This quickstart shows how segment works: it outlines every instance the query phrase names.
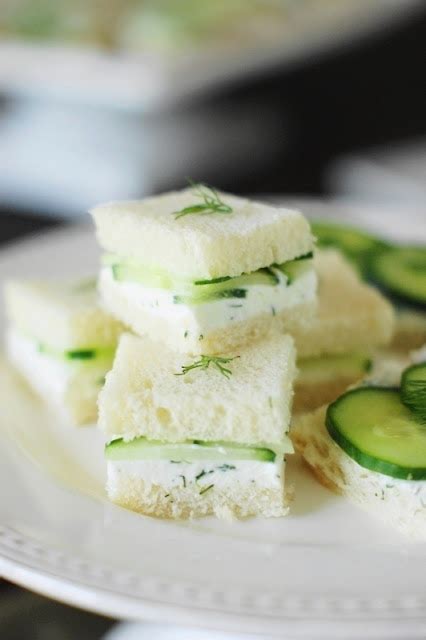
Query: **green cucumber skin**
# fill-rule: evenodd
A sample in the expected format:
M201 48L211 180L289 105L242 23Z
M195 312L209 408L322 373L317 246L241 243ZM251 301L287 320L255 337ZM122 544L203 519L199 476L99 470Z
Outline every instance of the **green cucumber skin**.
M370 387L360 387L350 390L344 394L328 407L326 414L325 426L330 436L337 445L350 457L361 466L375 472L391 477L403 480L415 481L426 480L426 467L404 467L388 461L377 458L363 451L355 445L344 435L340 431L333 418L333 410L338 404L344 398L351 394L360 394ZM373 387L380 392L395 394L399 394L399 389L391 387Z
M371 253L368 258L367 265L367 278L380 289L393 301L395 305L402 305L415 309L426 310L426 247L415 246L413 247L391 247L389 246L381 250ZM423 264L417 269L415 265L412 266L413 271L418 271L423 275L424 281L423 289L421 293L417 294L408 287L396 282L392 278L389 280L388 275L383 270L383 260L386 269L386 260L391 259L393 264L397 261L401 261L401 269L405 267L409 268L406 263L404 265L403 257L409 263L410 252L418 257ZM405 281L411 281L407 277Z
M401 401L426 424L426 363L424 362L407 367L401 377Z
M212 461L243 460L265 462L274 462L276 458L276 453L267 448L245 447L241 445L234 445L218 442L193 441L174 444L157 441L149 441L142 437L126 443L121 439L115 440L105 446L105 455L108 460L167 460L172 459L177 462L187 462L203 460ZM135 455L137 448L140 453Z

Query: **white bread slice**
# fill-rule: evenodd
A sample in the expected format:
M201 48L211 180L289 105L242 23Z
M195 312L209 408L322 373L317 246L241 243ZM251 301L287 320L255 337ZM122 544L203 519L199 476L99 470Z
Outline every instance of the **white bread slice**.
M284 486L278 487L259 487L253 483L233 483L226 487L207 492L201 495L199 490L195 484L190 486L168 490L159 485L146 484L144 480L133 474L120 472L119 474L108 474L107 494L110 500L124 507L144 514L162 518L171 518L178 519L195 518L211 515L227 520L252 516L279 517L287 515L289 510L289 499L284 490Z
M95 281L69 281L10 281L6 283L4 292L5 296L6 312L9 322L23 333L59 351L86 348L115 346L119 336L123 329L123 325L99 306Z
M99 396L99 425L109 440L119 436L127 440L141 435L153 440L180 442L190 439L210 441L222 440L257 445L261 443L281 444L290 424L293 381L296 375L295 352L292 339L288 336L276 335L225 356L236 358L224 366L233 372L228 379L212 364L207 370L196 369L179 376L183 366L193 364L196 359L173 351L162 344L125 333L120 340L113 367L107 376L105 385Z
M114 202L97 206L91 212L95 222L98 240L103 249L138 261L143 265L161 268L183 277L198 279L210 279L226 276L236 276L254 271L274 263L282 263L313 250L313 240L308 223L300 212L270 206L220 192L221 199L232 208L232 212L227 214L214 213L194 214L176 219L172 213L202 201L192 188L181 191L168 193L139 201Z
M306 301L299 302L280 311L273 310L268 306L267 311L258 313L241 321L235 320L217 328L212 328L210 318L207 326L198 321L190 305L187 308L188 314L184 317L165 313L161 315L149 305L139 304L137 298L129 296L123 283L114 281L109 273L102 270L99 281L99 291L104 307L114 316L120 319L136 333L164 343L174 350L195 355L204 354L226 353L266 336L272 329L288 333L296 331L299 326L303 326L303 332L307 333L314 320L317 308L315 291L312 286L310 290L306 289ZM227 301L230 305L233 301Z
M368 352L371 348L388 344L392 337L394 329L394 315L392 307L378 291L361 281L357 273L345 258L336 250L327 249L316 252L314 262L318 276L318 313L311 326L297 325L291 332L295 340L299 358L319 356L326 354L357 352Z
M426 481L418 481L414 482L399 480L364 468L346 454L330 437L325 426L325 418L327 407L321 407L314 412L296 417L292 425L291 437L295 447L301 454L320 482L333 491L341 494L353 502L414 539L426 541Z

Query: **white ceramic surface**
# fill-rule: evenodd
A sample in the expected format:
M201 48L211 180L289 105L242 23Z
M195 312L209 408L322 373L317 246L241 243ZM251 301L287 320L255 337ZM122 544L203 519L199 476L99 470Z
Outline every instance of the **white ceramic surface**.
M2 361L0 365L0 429L2 445L0 472L0 573L9 579L57 599L112 616L275 635L298 638L424 638L426 634L426 545L411 543L317 484L295 458L289 464L289 481L296 484L296 496L290 517L276 520L255 519L232 524L209 519L192 522L168 522L140 516L108 503L103 495L102 439L94 428L72 428L51 414ZM48 233L11 246L0 253L0 277L87 273L95 268L98 254L91 228L79 228ZM321 215L346 213L359 215L341 205L305 202L303 208ZM399 219L408 234L417 239L426 229L405 212ZM361 210L362 215L372 223L394 230L384 212Z

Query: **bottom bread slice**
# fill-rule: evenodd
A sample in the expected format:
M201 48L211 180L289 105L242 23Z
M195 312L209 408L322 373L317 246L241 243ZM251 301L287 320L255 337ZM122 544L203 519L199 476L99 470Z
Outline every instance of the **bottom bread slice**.
M214 515L223 519L244 518L250 516L278 517L286 515L289 510L289 499L284 488L284 464L271 464L267 472L270 480L266 479L261 467L252 464L250 468L253 473L247 474L248 465L243 470L244 480L233 480L235 465L203 462L202 468L197 465L186 464L186 472L175 476L180 479L179 483L171 481L167 469L174 461L154 461L119 464L108 462L107 494L110 500L124 507L144 514L162 518L186 519ZM237 465L237 473L241 474L241 461ZM282 473L274 473L281 466ZM165 479L160 483L161 474ZM191 471L187 465L194 466ZM183 471L179 469L176 473Z
M330 437L325 426L326 407L322 407L314 412L296 417L291 430L291 437L296 450L299 451L320 482L331 490L344 496L361 507L415 540L426 541L426 481L409 481L396 479L367 469L361 466L343 451Z

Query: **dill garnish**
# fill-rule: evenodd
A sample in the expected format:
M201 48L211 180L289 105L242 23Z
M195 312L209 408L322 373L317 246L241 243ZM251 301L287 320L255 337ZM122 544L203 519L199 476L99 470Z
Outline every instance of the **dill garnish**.
M199 493L199 495L202 495L214 487L214 484L212 484L202 489Z
M196 369L201 369L205 370L209 368L210 364L214 366L219 370L221 374L228 378L232 375L232 371L223 365L227 364L240 356L230 357L225 357L206 355L201 355L200 359L190 365L186 365L182 366L182 370L180 373L176 373L173 375L179 376L184 375L190 371Z
M216 467L223 472L224 472L237 469L236 468L235 465L225 463L220 466Z
M201 199L201 202L183 208L179 211L172 212L176 220L184 216L192 214L202 214L211 213L228 214L233 211L232 207L224 203L215 189L207 185L190 183L193 189L192 192L195 196Z
M213 470L207 471L203 470L196 476L195 477L196 481L197 481L206 475L213 473Z

